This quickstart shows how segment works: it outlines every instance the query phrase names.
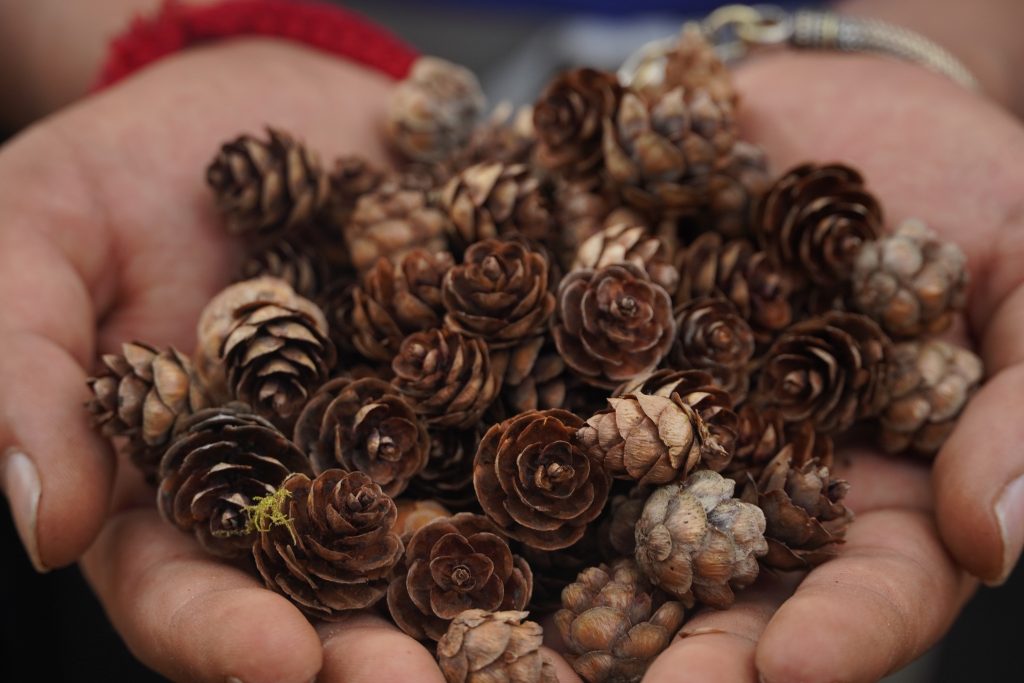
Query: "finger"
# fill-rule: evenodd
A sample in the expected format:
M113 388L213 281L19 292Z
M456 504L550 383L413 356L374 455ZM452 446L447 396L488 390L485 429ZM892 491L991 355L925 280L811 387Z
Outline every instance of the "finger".
M582 683L582 679L578 676L569 663L559 654L554 650L546 646L541 648L542 656L550 662L554 668L559 683Z
M167 526L153 509L128 511L113 517L83 559L85 574L128 647L142 662L175 681L222 683L230 680L245 683L308 683L320 669L322 652L315 628L284 598L263 588L255 578L234 567L204 554L192 538Z
M767 625L756 650L756 666L763 680L769 683L814 683L827 680L848 683L872 683L921 655L943 634L973 589L974 583L955 567L942 546L928 514L911 510L879 510L863 513L849 529L847 539L839 557L813 570Z
M323 668L317 680L321 683L405 683L412 681L427 683L444 683L444 679L434 659L433 653L390 623L378 616L370 614L357 614L340 622L322 625L319 629L323 642Z

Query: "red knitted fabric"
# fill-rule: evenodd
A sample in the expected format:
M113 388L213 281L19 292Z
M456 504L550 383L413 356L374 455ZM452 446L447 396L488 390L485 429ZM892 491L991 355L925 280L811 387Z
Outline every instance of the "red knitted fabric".
M93 89L102 89L155 61L193 45L238 36L267 36L298 42L370 67L397 79L405 77L418 55L415 50L386 30L347 10L331 6L286 0L229 0L209 6L187 6L168 0L154 18L137 18L127 31L112 41L108 58Z

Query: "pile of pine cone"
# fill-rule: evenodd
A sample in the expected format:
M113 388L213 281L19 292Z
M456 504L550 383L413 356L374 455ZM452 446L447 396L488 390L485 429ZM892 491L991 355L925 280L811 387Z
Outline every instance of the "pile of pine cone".
M542 632L523 609L554 610L566 657L586 681L637 681L697 605L724 608L764 570L805 570L835 555L852 516L842 501L849 486L834 476L833 439L861 424L891 453L935 454L982 378L981 362L971 352L936 339L965 303L966 271L962 251L913 220L885 233L882 209L858 172L844 165L807 163L772 178L762 152L736 135L737 96L727 71L698 33L687 30L667 59L664 82L633 90L601 70L576 69L556 77L530 111L499 110L480 124L484 98L472 74L440 59L422 58L396 92L386 134L401 161L392 172L355 157L339 158L331 172L297 139L276 129L266 138L243 136L222 146L206 176L227 228L248 250L236 282L214 297L200 318L195 356L134 341L104 360L88 406L101 433L115 439L157 488L157 504L164 517L215 555L244 563L313 619L339 619L349 610L379 607L416 640L433 641L448 681L552 681L554 669L539 651Z

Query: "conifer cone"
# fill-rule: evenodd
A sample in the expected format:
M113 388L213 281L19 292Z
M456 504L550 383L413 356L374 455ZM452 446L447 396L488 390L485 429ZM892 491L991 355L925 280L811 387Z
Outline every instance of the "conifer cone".
M469 69L436 57L424 56L415 61L407 77L394 89L385 126L389 141L395 149L412 161L437 162L444 160L466 144L486 104L479 81Z
M984 369L981 359L969 350L938 340L907 341L894 346L891 385L891 398L879 417L881 428L881 445L890 453L909 451L928 457L936 454L952 430L971 397L979 387L984 375Z
M353 292L357 284L354 273L346 273L332 281L316 299L328 325L329 336L336 349L338 357L335 367L346 368L348 374L352 374L351 367L365 359L355 357L358 353L353 342L356 335L355 327L352 319L353 301Z
M667 647L684 622L684 606L678 601L667 599L663 592L653 588L632 560L624 559L609 566L603 565L589 568L580 573L576 581L564 590L562 596L563 608L556 613L555 621L567 650L566 657L577 673L588 683L639 683L650 664Z
M776 181L760 201L754 227L762 246L777 264L790 268L816 285L829 287L842 284L850 278L861 246L879 237L882 226L882 211L876 198L866 190L863 178L856 170L840 164L824 165L805 164L793 168Z
M282 239L247 258L240 267L238 280L242 281L264 276L274 277L284 281L300 296L310 299L317 299L324 291L330 278L328 264L325 258L298 242Z
M787 423L777 409L761 407L748 402L737 410L738 422L736 446L734 457L725 472L740 485L746 484L748 476L756 481L760 477L767 463L784 448L791 449L794 463L801 464L814 460L822 466L831 468L834 460L834 445L831 437L817 432L812 419Z
M452 621L446 633L437 643L437 654L440 667L447 683L558 683L553 664L540 652L544 633L540 625L531 621L523 621L529 613L520 611L490 612L473 608L461 613Z
M500 368L504 367L502 388L500 399L507 416L533 410L543 410L555 408L567 408L570 400L570 391L565 362L555 347L549 335L545 334L526 341L513 348L492 353L493 363Z
M739 96L733 83L732 73L719 57L700 29L688 23L683 27L678 42L666 56L664 71L664 80L660 88L662 92L681 86L685 91L704 90L714 100L735 109L739 101Z
M576 271L565 276L559 285L553 329L554 340L566 363L586 382L599 387L611 388L624 381L630 380L655 368L669 350L675 338L675 322L671 310L671 299L665 289L653 282L645 271L632 264L624 263L604 267L597 271Z
M403 544L393 529L397 515L395 504L365 473L331 469L311 480L306 474L296 473L284 480L278 493L278 509L264 514L258 538L252 550L256 566L267 587L287 597L303 612L315 619L336 620L342 618L345 612L374 605L385 596L391 572L402 556ZM274 515L286 521L275 524Z
M407 542L419 529L436 520L450 517L452 513L438 502L433 500L400 499L396 501L397 513L397 519L393 528L403 541L403 543Z
M756 505L763 511L766 522L765 537L768 544L768 552L760 561L765 566L785 571L809 569L833 557L841 544L852 515L841 502L850 487L845 481L832 479L828 467L813 458L804 459L797 446L791 444L782 448L767 465L756 481L750 479L741 497L747 502Z
M225 217L228 231L235 235L270 235L292 230L309 223L326 202L329 189L328 178L315 154L287 133L278 129L267 128L267 140L244 135L224 145L206 170L206 180L213 192L218 209Z
M728 238L746 237L752 234L752 219L754 208L771 185L771 181L765 152L755 145L739 140L734 144L727 157L708 181L708 197L705 207L701 210L700 222L714 231Z
M606 121L603 135L604 168L610 178L616 183L625 202L642 210L663 210L684 214L694 214L706 202L708 181L712 174L726 163L736 138L735 124L730 107L712 99L706 91L684 92L683 88L674 88L648 104L634 92L625 92L616 116Z
M776 342L766 354L758 388L759 399L767 406L776 408L787 422L812 420L818 431L831 435L845 431L858 419L876 416L888 400L891 342L877 324L863 315L841 312L832 312L794 324Z
M172 348L161 350L139 342L123 343L121 354L105 354L102 358L104 372L87 380L92 396L86 405L95 426L108 438L127 437L129 455L146 477L154 483L160 459L175 429L186 419L209 404L209 400L187 357Z
M397 574L390 583L387 596L389 611L396 624L406 633L419 640L438 640L444 635L449 623L466 609L501 610L522 610L529 601L533 579L529 565L520 557L513 554L492 523L483 516L466 513L428 523L414 534L406 546L404 558L405 572Z
M615 208L616 200L605 191L598 177L584 180L574 181L559 180L554 187L554 214L561 234L560 241L556 250L561 264L571 270L571 263L575 260L577 251L584 241L604 228L606 223L606 218ZM639 224L639 220L622 222Z
M730 394L735 403L742 402L747 393L750 379L751 365L755 349L755 338L752 330L729 300L719 297L701 297L689 301L676 309L677 338L667 361L674 367L681 369L701 369L711 374L715 382Z
M663 241L651 235L645 226L625 223L616 223L602 229L585 240L579 247L570 270L598 270L606 266L622 263L631 263L645 270L652 280L669 292L674 292L678 284L678 272L672 263L673 255Z
M453 511L464 511L477 507L476 498L473 488L473 459L484 430L478 424L466 429L456 429L444 428L430 431L430 454L425 468L415 476L410 485L410 492L421 497L437 501Z
M954 243L942 240L920 221L910 220L902 224L895 233L865 245L860 251L853 274L853 302L860 311L872 317L888 333L896 337L912 337L943 332L949 327L955 314L963 309L966 299L967 276L965 255Z
M395 375L393 383L427 424L434 428L469 428L476 424L497 396L501 386L501 378L492 367L486 344L478 339L470 338L450 330L433 329L411 334L402 343L391 365Z
M271 496L290 473L312 474L308 459L290 440L268 421L251 412L245 404L232 403L221 407L199 410L182 423L160 463L160 482L157 501L162 516L183 531L192 532L205 550L222 557L238 557L247 554L252 546L255 530L250 524L248 511L259 499Z
M630 557L634 555L636 546L635 527L641 516L646 502L653 490L653 486L635 485L626 493L613 496L609 505L609 513L603 520L600 527L601 542L606 544L603 554L608 557Z
M454 261L448 252L428 252L422 249L413 249L403 255L395 262L382 258L362 276L359 283L352 291L351 314L352 344L366 359L387 362L394 358L403 339L411 333L439 327L442 321L443 311L441 286L446 273L453 267Z
M602 130L604 120L615 115L623 91L615 75L611 73L584 68L567 71L549 83L534 106L534 127L537 137L536 160L540 166L563 176L573 178L587 177L597 172L602 160Z
M750 585L758 575L758 558L766 554L769 549L764 537L766 517L757 506L733 498L735 483L710 470L698 470L681 483L669 484L656 489L647 502L636 528L636 562L652 582L670 594L688 603L694 599L706 605L722 609L731 606L735 598L733 591Z
M343 239L339 239L350 221L359 198L377 189L387 179L384 171L358 155L346 155L335 159L333 169L329 176L329 194L323 210L312 230L307 230L306 241L335 269L351 269L352 265L348 248Z
M299 448L308 454L316 473L341 466L345 471L363 471L390 496L397 496L408 486L410 479L424 469L429 453L430 441L425 427L401 394L385 381L375 378L353 379L342 377L328 381L309 400L296 422L293 440Z
M533 125L533 106L523 106L515 109L509 102L503 102L498 104L484 122L474 129L465 147L457 151L447 164L456 172L477 164L488 162L498 162L506 164L529 164L536 141L536 137Z
M483 510L506 535L536 548L550 550L568 547L582 538L588 524L600 514L607 499L610 482L597 454L582 446L576 438L576 433L584 423L580 418L564 410L547 410L524 413L492 426L483 437L474 460L474 487Z

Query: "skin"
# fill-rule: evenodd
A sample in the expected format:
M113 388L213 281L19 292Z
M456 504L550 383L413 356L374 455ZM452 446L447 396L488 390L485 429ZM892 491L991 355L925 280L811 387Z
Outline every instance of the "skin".
M174 680L261 683L442 681L431 653L376 616L356 615L339 625L313 626L285 599L263 589L258 580L203 554L193 540L160 520L148 491L128 464L122 467L89 427L81 405L95 356L133 338L190 349L197 315L210 296L223 286L237 249L222 235L200 173L220 141L269 123L294 131L327 158L349 152L383 160L377 128L391 84L381 76L293 44L243 39L191 50L168 58L117 86L43 119L0 150L0 448L16 447L34 461L42 485L35 530L26 543L38 565L55 568L78 560L112 621L138 659ZM1018 558L1021 538L1002 539L994 509L1005 486L1024 472L1023 430L1015 405L1024 383L1024 299L1021 282L1024 127L1000 106L912 65L867 57L783 54L750 62L738 72L747 136L764 145L779 170L806 159L846 161L860 167L885 206L889 225L915 215L965 248L973 276L969 313L958 327L961 339L981 352L991 377L931 469L923 464L858 452L842 475L854 485L848 502L858 515L839 558L811 572L797 588L797 577L766 577L729 611L698 613L652 667L647 680L668 683L686 670L689 681L871 682L920 655L943 634L980 578L1000 582ZM560 680L578 680L559 659Z

